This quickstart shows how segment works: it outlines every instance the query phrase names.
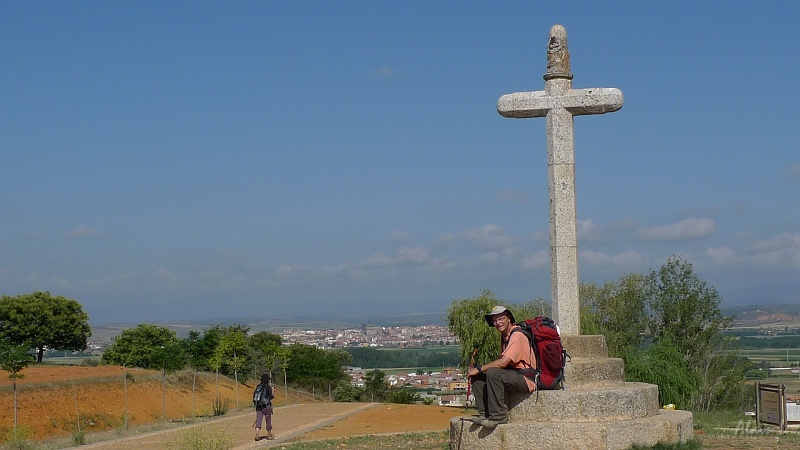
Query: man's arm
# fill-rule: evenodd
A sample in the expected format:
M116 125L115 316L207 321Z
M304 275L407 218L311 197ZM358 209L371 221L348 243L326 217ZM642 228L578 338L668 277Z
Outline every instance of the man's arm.
M468 368L468 376L475 376L482 372L484 372L491 368L504 368L508 366L512 361L510 357L503 355L501 357L495 360L481 366L473 367Z

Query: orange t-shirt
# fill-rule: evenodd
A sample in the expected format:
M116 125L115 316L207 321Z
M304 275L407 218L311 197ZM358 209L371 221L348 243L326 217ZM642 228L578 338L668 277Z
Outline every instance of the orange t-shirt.
M521 332L513 332L501 355L510 357L512 362L507 367L515 369L537 368L534 354L527 337ZM528 377L524 377L529 388L529 392L533 392L536 388L534 381ZM514 326L512 329L520 328L518 326Z

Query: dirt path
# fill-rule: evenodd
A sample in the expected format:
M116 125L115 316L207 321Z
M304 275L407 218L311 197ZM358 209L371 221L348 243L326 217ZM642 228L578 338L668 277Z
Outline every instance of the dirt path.
M189 429L199 427L203 433L210 433L216 430L221 430L233 437L234 449L265 448L287 440L308 431L375 405L359 403L328 403L324 404L293 405L276 408L273 417L273 426L277 439L270 441L264 440L254 441L254 413L239 413L219 419L211 420L201 424L182 427L83 446L80 448L89 449L117 450L162 449L167 448Z
M451 417L463 414L462 409L420 405L400 405L369 403L319 403L291 405L276 408L273 418L274 431L277 439L254 441L254 413L241 413L189 426L81 446L82 449L124 450L155 449L169 448L184 432L193 427L200 427L203 433L210 433L216 430L222 430L233 438L235 449L267 448L294 441L323 439L355 435L438 430L447 430Z

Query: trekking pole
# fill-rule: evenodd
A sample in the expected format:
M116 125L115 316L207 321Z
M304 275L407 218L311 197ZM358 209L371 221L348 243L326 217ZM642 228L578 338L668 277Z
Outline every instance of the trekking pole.
M471 377L467 377L468 384L467 397L466 396L465 407L465 413L467 412L469 399L471 392ZM470 357L470 363L469 368L474 367L475 363L475 357L478 351L478 349L474 347Z

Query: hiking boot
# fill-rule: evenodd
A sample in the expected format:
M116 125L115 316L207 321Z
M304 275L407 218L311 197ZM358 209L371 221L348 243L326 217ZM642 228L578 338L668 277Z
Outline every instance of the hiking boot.
M481 415L477 415L475 416L471 416L466 419L467 420L475 424L480 425L481 425L482 421L486 419L486 417Z
M503 424L507 424L509 421L507 417L500 420L484 419L484 420L480 422L480 425L488 429L493 429L497 427L498 425Z
M275 435L274 434L270 432L266 437L267 440L271 440L275 439Z

